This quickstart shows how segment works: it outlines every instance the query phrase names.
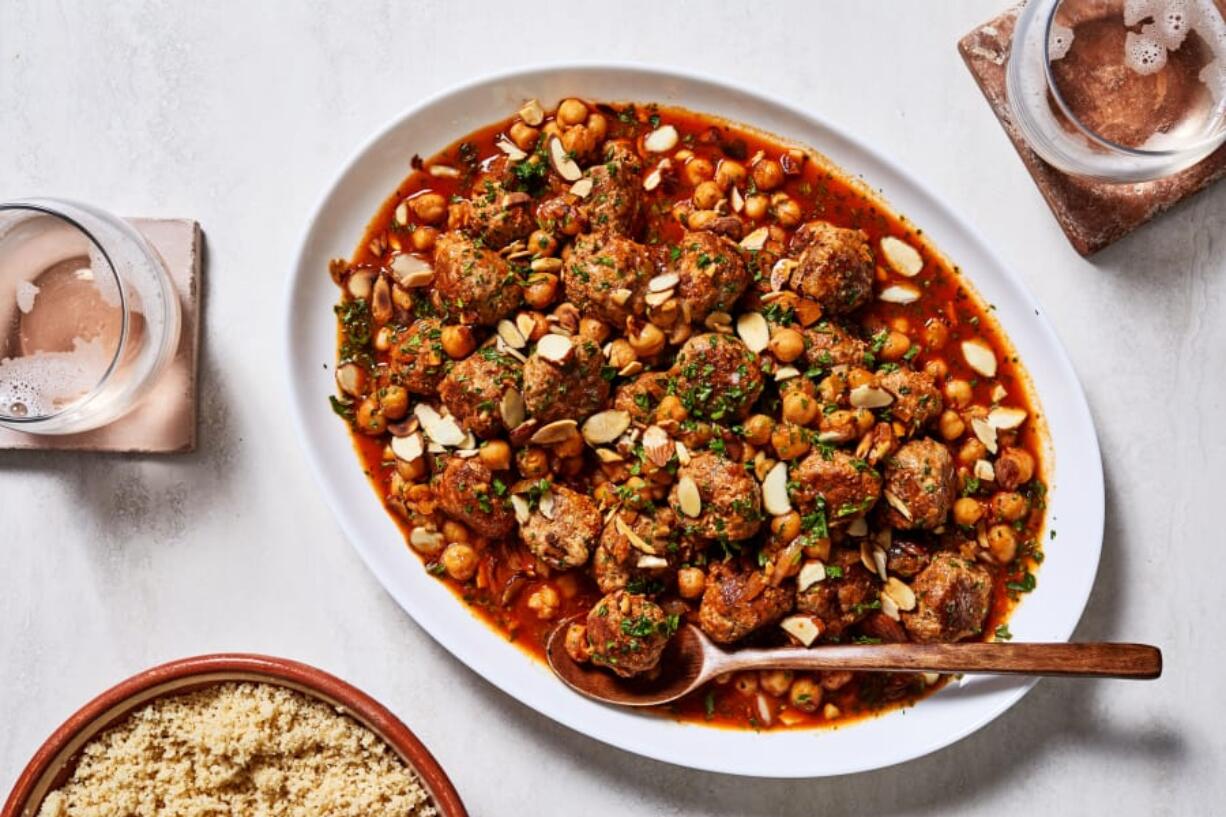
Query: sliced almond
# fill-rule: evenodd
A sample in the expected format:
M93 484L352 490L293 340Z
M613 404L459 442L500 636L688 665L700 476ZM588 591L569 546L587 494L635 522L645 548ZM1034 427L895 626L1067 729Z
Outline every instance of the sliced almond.
M630 425L631 419L629 412L618 410L606 410L594 414L585 421L582 427L582 434L586 442L594 446L600 445L612 442L622 435Z
M614 517L614 525L616 530L624 536L633 547L643 553L650 555L658 555L655 549L634 532L629 525L626 524L619 515Z
M477 456L480 452L475 448L471 448L473 449L459 450L455 451L456 456L462 459L468 459Z
M625 288L619 288L614 290L610 293L610 297L613 302L619 306L625 305L633 295L632 290Z
M452 417L440 415L433 407L425 403L419 403L414 408L414 412L427 436L430 440L439 445L447 447L457 447L465 441L465 433Z
M885 550L879 547L874 547L872 553L873 560L877 574L883 582L887 580L887 558Z
M769 237L769 229L766 227L761 227L754 230L744 237L740 242L740 248L751 251L758 251L762 249Z
M538 429L530 438L530 442L537 445L548 445L562 442L570 438L576 433L577 421L570 419L562 419L547 424Z
M556 136L549 139L548 150L551 163L555 171L564 179L571 182L578 181L582 176L582 172L579 166L573 159L569 157L560 139Z
M565 336L551 333L544 336L537 342L535 354L544 359L554 363L561 364L567 361L573 353L574 346L572 340Z
M797 578L797 590L802 593L809 587L826 579L826 572L825 565L819 560L812 560L804 563L800 569Z
M515 324L521 335L526 339L530 340L532 334L536 328L536 321L533 316L527 313L521 313L516 316Z
M546 519L553 520L555 517L555 501L553 492L546 492L540 498L538 505L538 510Z
M674 289L680 282L679 276L675 273L665 273L651 278L648 283L648 292L661 292Z
M523 496L516 494L510 497L511 504L517 520L520 525L525 524L529 521L531 513L529 503Z
M498 351L506 354L521 363L526 363L527 359L522 352L508 345L501 336L496 336L496 347Z
M973 475L978 479L982 481L991 482L995 482L995 473L993 464L984 458L976 461L973 470Z
M402 227L407 225L409 220L407 201L401 201L394 210L394 220L397 225Z
M882 491L888 504L908 521L912 520L912 513L907 505L899 497L889 490Z
M733 211L740 214L744 208L744 199L739 190L735 187L733 187L730 192L729 199Z
M919 299L921 294L919 290L911 286L899 284L887 287L880 292L878 296L879 300L886 302L900 304L908 304L914 302Z
M507 319L501 319L497 325L497 331L498 335L509 347L517 349L523 348L527 345L527 341L516 325Z
M775 371L775 381L780 382L800 376L801 372L798 368L789 365L781 367Z
M664 172L671 167L671 161L665 157L652 171L648 173L644 180L643 185L644 190L649 192L657 188L662 181Z
M351 362L341 365L336 369L335 378L339 388L346 394L352 397L360 397L368 380L365 369L357 363Z
M1008 393L1005 387L1001 384L997 383L994 387L991 396L992 401L998 403L1006 397Z
M852 406L856 408L869 409L883 408L891 404L895 398L890 392L884 389L865 384L853 388L850 392L849 399Z
M666 558L653 555L641 554L636 563L636 568L647 570L658 570L668 568L669 564Z
M409 540L413 548L426 555L435 555L442 551L445 545L445 538L441 532L427 526L419 526L412 529Z
M769 326L764 316L757 312L745 312L738 317L736 326L737 334L751 352L758 353L767 348L770 340L770 333Z
M526 415L526 406L519 391L512 388L503 393L499 407L501 419L508 430L513 430L524 422Z
M548 273L556 273L561 270L563 265L560 259L548 257L534 259L530 264L530 268L533 272Z
M879 600L881 612L892 620L896 621L900 621L900 615L899 608L895 600L890 596L884 592L879 595Z
M665 153L673 149L678 143L679 135L675 127L670 124L666 124L647 134L643 142L644 149L652 153Z
M787 283L798 264L795 260L786 258L781 258L772 266L770 282L771 290L775 292L781 291Z
M674 444L676 455L681 466L690 464L691 456L686 446L678 439Z
M629 363L616 373L622 377L630 377L638 374L643 371L645 367L641 361L635 360Z
M990 378L996 376L997 362L994 351L984 342L977 339L962 341L961 347L964 359L969 366L982 376Z
M806 615L794 615L784 618L780 623L780 627L787 633L795 638L802 644L807 647L811 646L821 634L820 629L811 617Z
M666 431L658 425L651 425L643 432L642 443L645 454L651 462L660 467L666 466L671 459L675 451L674 443Z
M410 463L414 462L421 458L425 452L424 441L420 433L414 433L401 437L393 437L390 446L397 459Z
M1024 423L1028 415L1024 409L1009 407L997 407L989 412L987 422L998 430L1009 430L1017 428Z
M760 721L764 726L769 727L772 725L774 715L770 701L764 693L760 692L756 694L756 704L757 714Z
M521 161L527 158L528 154L516 145L505 136L501 136L495 143L496 147L505 154L513 161Z
M458 178L460 174L459 170L453 167L445 165L434 165L429 168L429 172L431 176L443 178Z
M521 120L526 124L533 127L538 127L544 120L545 111L538 100L534 98L527 101L521 108L518 113Z
M720 311L710 312L704 322L704 326L712 331L720 333L730 333L732 324L732 317L726 312Z
M880 245L883 254L890 265L896 272L907 277L914 277L923 269L923 260L919 252L909 244L893 236L887 236L881 240Z
M787 488L788 469L785 462L777 462L770 470L763 481L762 486L764 506L767 512L773 516L779 516L790 512L792 508Z
M908 611L915 609L917 600L912 588L896 577L891 576L885 582L883 591L897 603L899 610Z
M972 418L970 422L972 430L976 437L980 440L990 453L996 454L998 450L997 435L997 429L987 421L979 418Z
M593 186L592 178L581 178L572 185L570 189L570 193L580 198L586 198L592 192Z
M920 674L926 685L931 686L939 682L941 677L940 673L930 672Z
M860 554L861 564L871 573L876 573L876 564L873 557L874 546L870 539L863 539L860 544Z
M624 461L624 457L615 450L607 448L597 448L596 451L597 458L603 463L615 463Z
M647 306L654 308L661 306L673 298L675 294L674 290L671 289L660 292L650 292L645 295L644 300Z
M678 502L682 513L691 518L696 518L701 514L702 504L700 492L694 480L688 475L683 475L678 482Z
M390 270L397 283L404 288L414 288L428 286L434 278L434 271L432 265L423 259L410 254L400 254L391 259Z

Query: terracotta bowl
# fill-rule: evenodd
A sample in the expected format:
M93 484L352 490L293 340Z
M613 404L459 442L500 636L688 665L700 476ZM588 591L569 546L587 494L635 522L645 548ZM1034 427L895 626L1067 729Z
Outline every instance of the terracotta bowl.
M442 817L467 817L466 810L450 780L429 751L397 717L371 697L343 681L314 667L286 659L250 654L213 654L178 660L145 670L102 693L77 711L43 743L24 770L0 812L0 817L33 817L47 794L62 785L72 772L76 755L87 742L153 699L170 694L179 694L219 683L235 681L262 682L290 688L337 707L383 739L419 777Z

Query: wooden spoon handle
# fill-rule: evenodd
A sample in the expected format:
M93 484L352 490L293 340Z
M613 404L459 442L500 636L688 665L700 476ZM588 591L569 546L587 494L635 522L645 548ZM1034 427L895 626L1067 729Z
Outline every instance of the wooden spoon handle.
M728 660L720 662L719 672L758 668L813 670L847 670L1002 674L1152 679L1161 676L1162 657L1159 649L1149 645L1105 643L994 643L837 645L769 650L742 650L726 654Z

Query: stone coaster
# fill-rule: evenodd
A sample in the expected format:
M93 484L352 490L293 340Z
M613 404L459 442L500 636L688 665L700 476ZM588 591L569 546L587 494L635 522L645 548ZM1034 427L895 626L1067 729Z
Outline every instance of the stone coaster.
M179 294L182 311L182 326L177 354L150 393L130 412L111 424L91 431L70 435L34 435L0 428L0 449L31 449L155 453L177 453L194 451L197 437L197 371L200 325L202 235L198 224L191 220L149 219L130 219L131 224L143 234L164 259Z
M975 29L959 41L958 48L967 66L1073 247L1083 256L1089 256L1121 238L1172 206L1198 192L1226 174L1226 145L1198 164L1166 179L1134 184L1111 184L1072 177L1050 166L1028 147L1013 120L1006 101L1005 69L1015 22L1023 3Z

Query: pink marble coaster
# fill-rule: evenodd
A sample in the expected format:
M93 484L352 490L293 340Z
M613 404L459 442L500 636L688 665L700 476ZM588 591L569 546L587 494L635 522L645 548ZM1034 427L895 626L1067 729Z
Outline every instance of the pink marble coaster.
M958 48L967 66L1073 247L1083 256L1089 256L1128 234L1154 217L1226 175L1226 145L1192 168L1165 179L1138 184L1110 184L1071 177L1047 164L1027 146L1009 112L1006 97L1005 69L1015 22L1023 3L978 27L959 41Z
M0 449L33 449L157 453L189 452L195 450L197 435L197 369L200 325L201 231L196 221L179 219L130 219L132 225L142 232L163 258L178 291L182 308L182 327L176 356L154 389L132 411L106 427L74 435L32 435L0 428Z

